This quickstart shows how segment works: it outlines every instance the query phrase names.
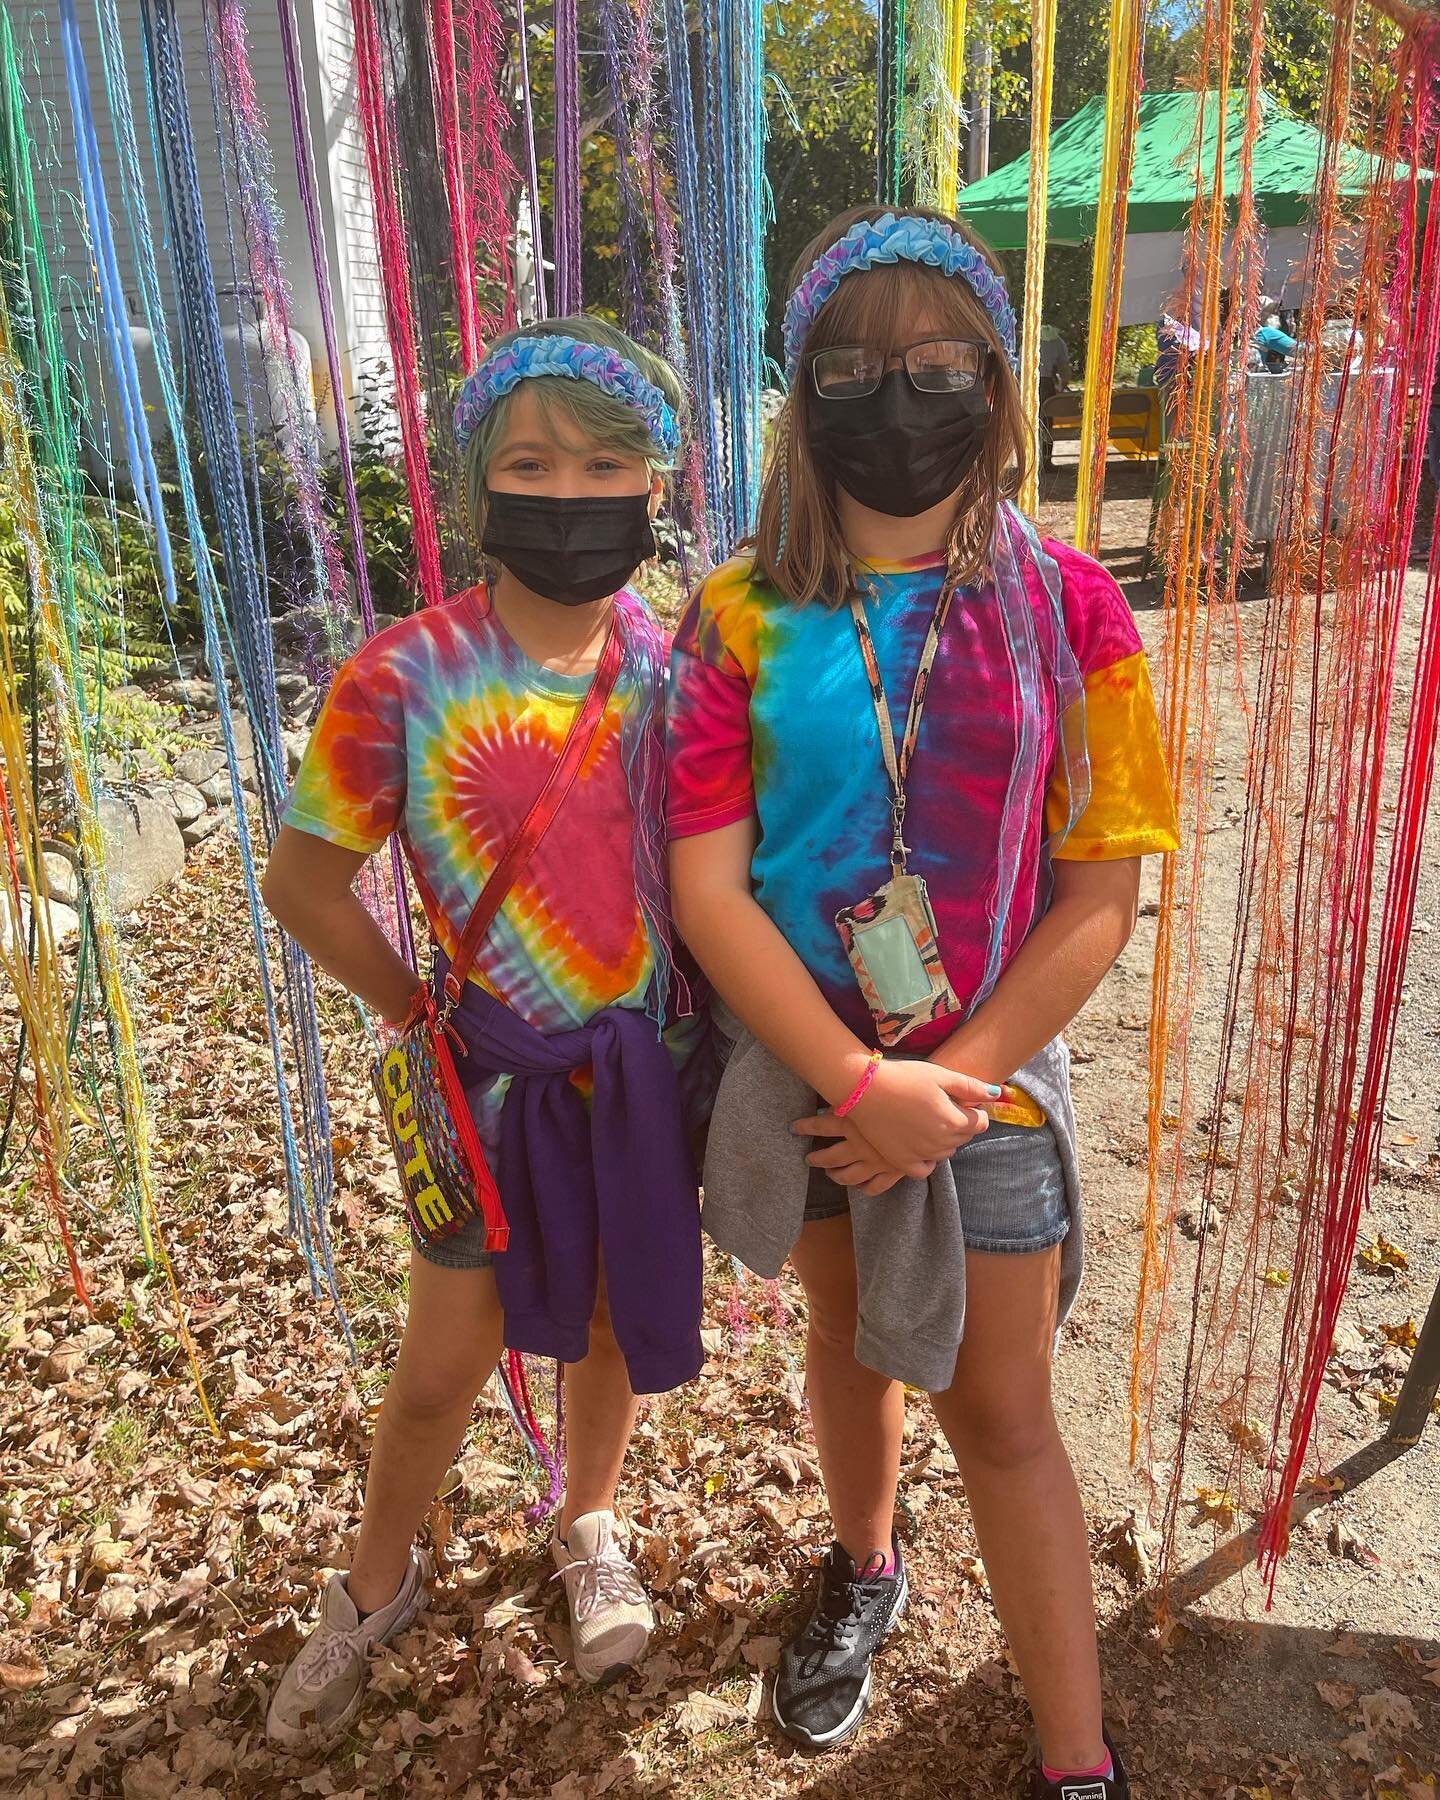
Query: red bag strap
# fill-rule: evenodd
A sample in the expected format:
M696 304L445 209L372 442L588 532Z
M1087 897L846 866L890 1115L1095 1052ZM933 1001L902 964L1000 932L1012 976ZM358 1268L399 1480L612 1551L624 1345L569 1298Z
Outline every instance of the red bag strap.
M556 816L594 742L619 674L624 648L617 612L590 686L571 726L560 755L526 816L490 874L460 938L445 979L446 1013L459 1003L467 977L486 934L513 885Z

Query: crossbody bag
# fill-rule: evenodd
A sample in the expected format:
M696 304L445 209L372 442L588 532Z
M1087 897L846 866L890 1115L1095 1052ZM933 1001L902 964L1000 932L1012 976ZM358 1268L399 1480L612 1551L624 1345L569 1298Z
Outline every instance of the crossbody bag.
M372 1063L372 1080L387 1127L410 1223L421 1241L432 1242L452 1235L478 1216L485 1220L487 1252L507 1249L508 1229L501 1198L478 1135L455 1059L467 1052L450 1018L463 997L467 978L485 938L506 897L552 823L594 743L620 671L624 649L618 618L614 618L597 669L548 778L487 879L457 944L438 999L429 982L419 989L399 1035Z

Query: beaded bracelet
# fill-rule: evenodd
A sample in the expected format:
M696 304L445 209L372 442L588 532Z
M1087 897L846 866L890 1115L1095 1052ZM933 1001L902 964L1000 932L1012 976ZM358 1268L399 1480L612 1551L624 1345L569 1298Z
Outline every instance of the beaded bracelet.
M866 1094L873 1080L876 1071L882 1059L882 1052L877 1049L872 1051L866 1067L853 1090L847 1098L832 1109L833 1115L838 1118L846 1117L856 1107Z

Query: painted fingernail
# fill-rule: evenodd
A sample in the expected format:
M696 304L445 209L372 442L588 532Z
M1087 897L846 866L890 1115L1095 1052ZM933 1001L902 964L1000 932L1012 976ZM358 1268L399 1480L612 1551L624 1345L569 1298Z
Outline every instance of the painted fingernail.
M986 1089L991 1098L1000 1098L1003 1094L1002 1086L990 1084Z

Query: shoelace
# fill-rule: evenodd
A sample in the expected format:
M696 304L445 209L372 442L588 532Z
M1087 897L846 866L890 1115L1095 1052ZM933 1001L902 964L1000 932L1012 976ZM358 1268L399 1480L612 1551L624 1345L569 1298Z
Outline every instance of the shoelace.
M551 1578L565 1581L570 1596L573 1615L577 1622L585 1622L604 1605L644 1604L645 1595L634 1568L613 1542L608 1542L592 1557L575 1559Z
M364 1654L362 1643L363 1627L357 1632L321 1629L304 1648L296 1672L299 1684L308 1690L321 1689L342 1674L351 1660Z
M867 1585L880 1573L883 1563L874 1556L849 1580L835 1579L834 1564L827 1566L820 1604L808 1647L818 1653L817 1663L834 1650L847 1652L852 1648L855 1634L864 1615Z

